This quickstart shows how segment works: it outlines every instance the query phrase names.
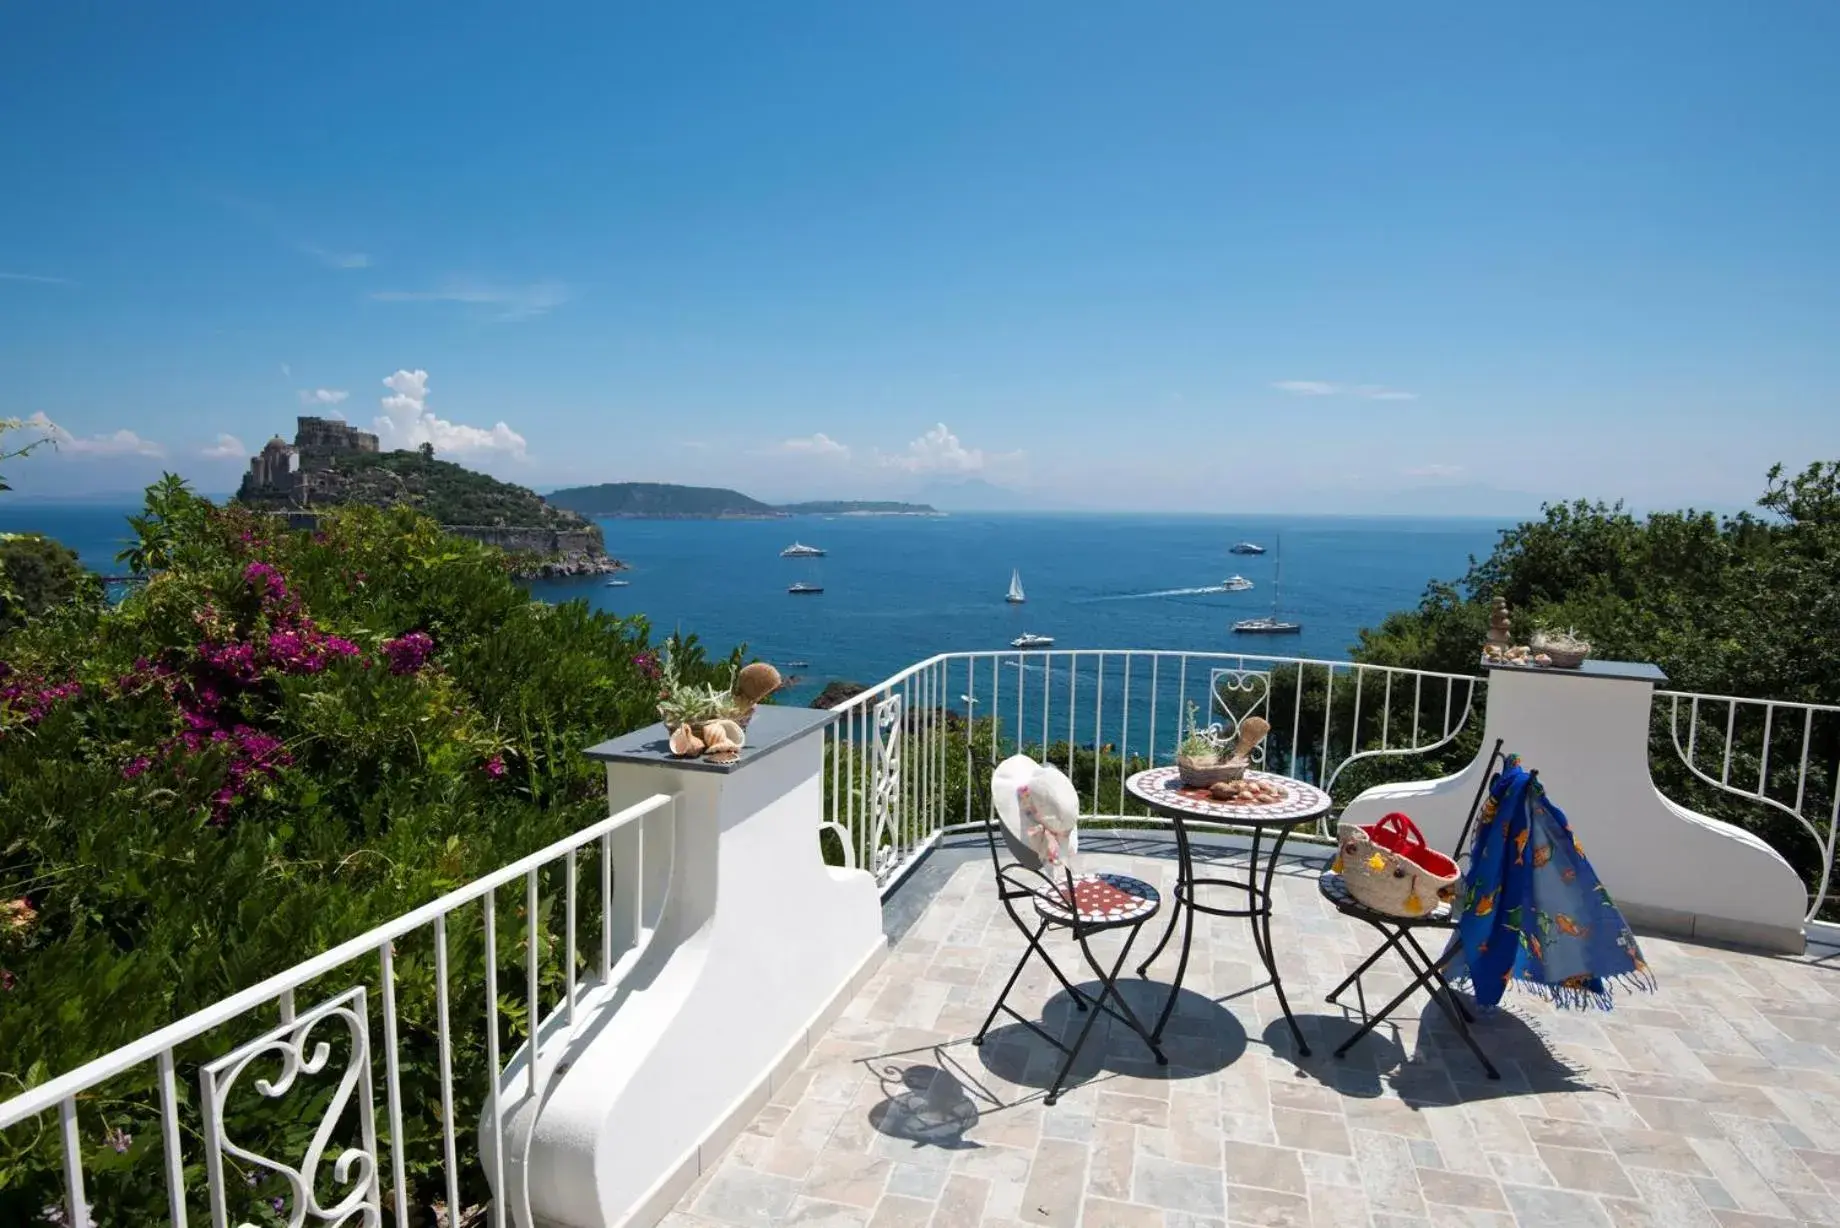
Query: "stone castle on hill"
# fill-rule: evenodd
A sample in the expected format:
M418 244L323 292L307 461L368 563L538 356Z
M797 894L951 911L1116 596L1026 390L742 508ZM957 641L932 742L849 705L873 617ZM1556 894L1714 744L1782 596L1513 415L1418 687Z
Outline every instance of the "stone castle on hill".
M344 421L313 416L299 416L294 443L290 445L277 434L252 459L237 496L242 499L284 499L302 506L310 505L315 496L332 492L331 472L335 457L379 452L378 435L356 429Z

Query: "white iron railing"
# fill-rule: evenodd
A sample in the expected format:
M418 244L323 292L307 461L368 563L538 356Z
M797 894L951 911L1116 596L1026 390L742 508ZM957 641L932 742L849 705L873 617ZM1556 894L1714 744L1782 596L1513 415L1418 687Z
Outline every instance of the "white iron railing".
M1033 651L941 653L835 706L841 718L827 729L827 808L822 827L840 845L844 863L870 870L888 889L942 833L981 816L978 766L1019 749L1056 761L1081 787L1089 819L1140 818L1123 789L1124 766L1169 762L1184 730L1191 700L1200 719L1225 734L1256 713L1273 726L1264 752L1269 766L1332 790L1353 763L1432 752L1453 743L1477 710L1484 678L1348 662L1221 653L1132 650Z
M1813 921L1825 906L1832 882L1840 818L1840 706L1658 690L1655 701L1657 735L1662 732L1693 779L1721 793L1750 802L1757 817L1775 816L1806 835L1813 847L1795 848L1793 839L1774 838L1778 851L1805 870L1811 901L1807 919Z
M522 880L526 979L524 1033L542 1046L566 1045L611 998L650 944L668 899L646 900L637 859L649 834L676 847L676 802L658 794L288 970L0 1104L0 1131L53 1111L58 1114L65 1188L62 1222L73 1228L122 1222L112 1214L95 1215L85 1193L83 1106L108 1081L150 1063L156 1064L166 1200L172 1228L186 1228L196 1192L187 1189L185 1138L203 1139L207 1205L215 1228L244 1222L230 1202L232 1167L280 1178L287 1186L283 1223L380 1225L384 1195L372 1056L382 1053L394 1223L409 1225L396 963L401 940L431 929L437 1018L410 1022L439 1040L441 1165L448 1228L460 1222L462 1166L482 1163L476 1135L464 1142L455 1115L453 1060L456 1032L450 1012L448 922L476 903L483 929L484 1001L479 1012L490 1079L481 1129L491 1131L490 1224L507 1226L503 1099L522 1092L531 1106L541 1102L553 1065L526 1055L527 1088L508 1086L501 1056L496 892ZM303 1076L323 1073L337 1049L346 1058L345 1071L297 1165L237 1144L230 1094L252 1064L268 1062L270 1073L252 1084L266 1101L284 1097ZM578 853L598 842L599 965L585 981L578 976ZM217 1036L226 1027L254 1036L200 1067L199 1121L187 1120L178 1092L183 1046ZM354 1132L348 1113L356 1096L358 1143L338 1149L331 1166L337 1201L323 1205L319 1168L336 1135ZM559 866L563 876L561 934L546 925L539 876ZM358 982L297 1014L295 992L335 973L356 977ZM540 996L543 955L559 942L565 980L560 997L545 1010ZM380 991L381 1039L373 1035L366 979L374 966ZM272 1007L280 1022L263 1030L247 1027ZM527 1187L520 1181L522 1220L530 1223ZM615 854L632 872L615 875ZM331 1043L314 1034L325 1023Z

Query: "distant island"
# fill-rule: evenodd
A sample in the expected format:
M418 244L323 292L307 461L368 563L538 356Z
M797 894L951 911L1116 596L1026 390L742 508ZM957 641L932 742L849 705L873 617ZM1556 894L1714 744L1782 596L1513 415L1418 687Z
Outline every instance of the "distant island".
M769 504L731 489L657 483L629 482L559 489L546 496L550 507L569 511L584 517L687 519L768 519L804 515L933 516L942 514L927 504L886 501L817 501L778 505Z
M815 501L781 505L779 511L791 515L909 516L939 516L945 514L927 504L890 501Z
M625 565L607 555L600 528L573 511L553 506L530 490L434 457L433 449L380 451L377 436L336 419L301 416L292 445L277 435L252 459L235 499L246 505L288 515L291 523L310 524L320 510L351 504L380 507L411 506L437 520L447 532L498 547L519 558L517 573L526 577L612 573Z

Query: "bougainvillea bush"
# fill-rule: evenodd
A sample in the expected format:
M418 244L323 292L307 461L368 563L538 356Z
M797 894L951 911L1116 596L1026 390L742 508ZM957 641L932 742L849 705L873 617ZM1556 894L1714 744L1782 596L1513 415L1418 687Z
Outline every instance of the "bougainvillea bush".
M530 601L497 551L448 536L416 513L353 508L325 516L316 532L289 532L275 516L210 504L170 481L152 489L130 559L148 578L115 608L73 603L0 635L0 1100L99 1056L605 817L603 776L579 753L587 744L655 720L657 657L643 621ZM91 1199L108 1225L167 1222L155 1069L149 1063L84 1097L78 1111ZM395 950L412 1222L452 1221L439 1168L439 1072L430 941L418 935ZM0 1223L61 1223L56 1118L0 1132ZM297 1164L332 1092L242 1106L238 1129ZM505 1053L522 1040L525 955L521 889L500 893L497 952ZM484 947L477 907L448 933L454 1009L477 1026L484 1016ZM178 1053L192 1183L203 1187L196 1065L255 1034L247 1019ZM455 1119L470 1144L486 1079L482 1026L454 1030ZM255 1165L231 1166L232 1216L282 1224L292 1212L284 1184ZM671 644L679 669L725 677L733 661L707 662L693 641ZM371 965L329 978L321 997L368 980L373 1022L378 1014L377 970ZM598 910L597 871L584 860L582 912ZM462 1182L462 1208L486 1200L475 1166ZM541 947L545 985L562 978L561 953ZM561 888L554 874L544 880L546 914ZM381 1126L383 1055L374 1052Z

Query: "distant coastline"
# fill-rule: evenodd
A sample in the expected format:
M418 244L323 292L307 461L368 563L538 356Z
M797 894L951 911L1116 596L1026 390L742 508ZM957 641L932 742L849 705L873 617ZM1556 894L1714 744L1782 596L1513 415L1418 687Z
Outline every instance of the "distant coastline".
M928 504L887 501L834 500L801 502L779 505L766 503L731 489L634 482L558 489L544 497L549 507L596 519L725 520L765 520L814 515L885 516L938 516L943 514Z

